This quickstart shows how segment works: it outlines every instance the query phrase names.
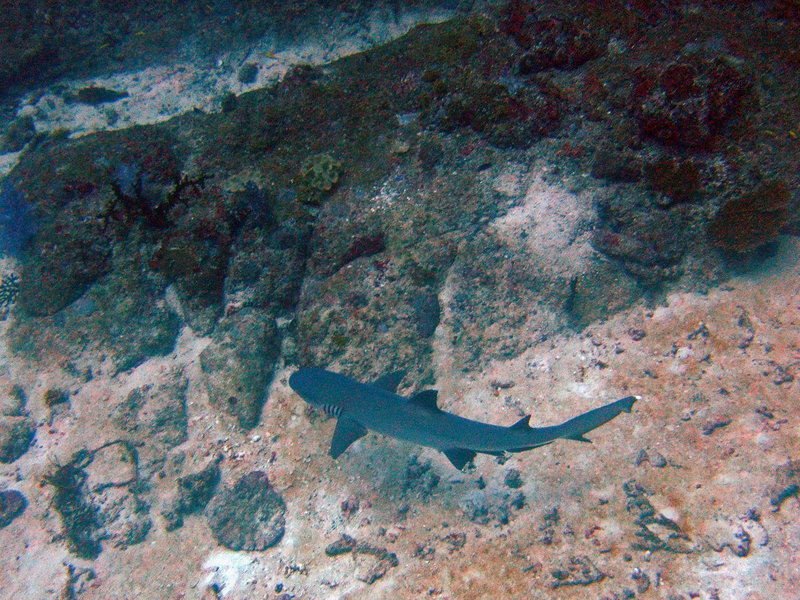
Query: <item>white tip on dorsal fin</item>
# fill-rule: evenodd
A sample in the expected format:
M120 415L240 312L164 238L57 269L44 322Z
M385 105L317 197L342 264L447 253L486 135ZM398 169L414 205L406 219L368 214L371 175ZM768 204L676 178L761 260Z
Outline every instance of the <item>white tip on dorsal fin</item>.
M373 385L394 393L396 390L399 384L406 375L406 371L400 370L385 375L377 379L373 384Z
M409 399L409 401L419 406L428 410L438 411L437 400L438 393L437 390L425 390L416 394Z

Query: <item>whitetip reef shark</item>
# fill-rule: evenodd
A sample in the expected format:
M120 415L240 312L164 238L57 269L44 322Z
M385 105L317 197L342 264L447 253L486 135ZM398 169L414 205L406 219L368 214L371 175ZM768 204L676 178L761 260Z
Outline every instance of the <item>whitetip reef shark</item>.
M632 404L641 397L628 396L582 414L558 425L536 428L529 427L530 414L508 427L484 423L464 418L437 408L437 390L424 390L408 398L396 394L396 389L406 372L400 371L389 374L372 383L361 383L344 375L319 368L298 369L289 378L289 386L307 402L338 419L329 453L335 459L369 430L440 450L457 469L461 470L479 453L494 455L524 451L548 444L557 439L565 439L590 442L584 435L614 418L622 412L631 412Z

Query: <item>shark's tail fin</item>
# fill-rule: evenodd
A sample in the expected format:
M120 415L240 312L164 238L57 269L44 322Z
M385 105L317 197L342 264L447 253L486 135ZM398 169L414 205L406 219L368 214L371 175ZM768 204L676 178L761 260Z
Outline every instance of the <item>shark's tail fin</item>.
M631 412L632 405L641 397L633 396L628 396L598 408L591 410L565 422L555 428L558 433L557 437L584 442L591 442L583 435L613 419L622 412Z
M514 448L507 449L508 452L521 452L551 443L558 439L567 439L590 443L585 434L606 423L622 412L630 412L634 402L641 398L637 396L629 396L582 414L559 425L536 428L529 428L529 422L530 415L525 416L513 425L509 426L509 430L524 430L528 432L528 438L529 442Z

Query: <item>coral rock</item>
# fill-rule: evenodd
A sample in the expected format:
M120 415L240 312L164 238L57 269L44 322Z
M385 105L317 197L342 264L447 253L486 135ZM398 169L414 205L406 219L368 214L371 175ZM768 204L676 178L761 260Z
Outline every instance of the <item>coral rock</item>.
M14 490L0 492L0 530L8 525L18 516L23 512L26 506L26 501L23 495L19 492Z
M33 438L35 429L31 421L27 417L17 416L2 416L0 419L0 463L9 463L15 461L26 452Z
M639 68L633 73L634 83L631 98L633 113L642 134L664 144L693 148L701 148L707 146L713 137L737 110L743 97L752 86L752 81L722 57L711 58L698 56L687 56L657 69L649 68Z
M227 488L213 498L206 511L209 524L218 541L223 545L233 550L260 551L277 544L284 534L286 508L283 499L270 485L267 475L260 471L254 471L242 477L232 488Z
M708 234L715 245L727 251L743 253L751 251L774 240L782 228L790 222L793 213L790 200L790 195L787 185L781 181L770 181L764 183L752 192L730 200L715 214L708 226Z
M273 318L260 311L247 309L235 313L222 319L216 329L211 344L201 353L201 361L211 402L216 406L237 417L239 424L248 430L258 422L264 399L264 390L271 380L274 363L279 353L280 337Z

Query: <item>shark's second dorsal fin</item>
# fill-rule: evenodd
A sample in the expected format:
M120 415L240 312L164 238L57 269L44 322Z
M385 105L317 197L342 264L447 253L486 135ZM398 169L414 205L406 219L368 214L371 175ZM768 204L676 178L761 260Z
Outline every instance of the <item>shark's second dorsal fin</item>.
M523 430L530 429L529 422L531 415L527 415L522 418L509 427L509 429L516 430Z
M400 370L384 375L376 380L376 381L372 384L383 389L394 393L396 390L399 384L406 375L406 371Z
M329 454L335 459L345 451L353 442L366 435L367 429L358 422L346 417L341 417L338 420L331 444Z
M425 390L416 394L409 399L410 402L415 404L421 408L433 411L439 411L437 404L437 400L438 394L437 390Z

